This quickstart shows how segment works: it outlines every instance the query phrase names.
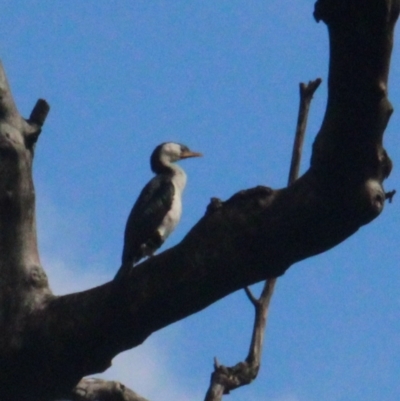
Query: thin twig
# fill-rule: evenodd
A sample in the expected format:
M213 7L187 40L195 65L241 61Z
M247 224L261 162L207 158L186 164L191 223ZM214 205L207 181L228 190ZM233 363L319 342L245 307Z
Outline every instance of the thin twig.
M271 278L266 281L256 307L255 308L255 317L251 342L248 355L246 361L249 365L258 366L257 371L258 371L261 361L262 349L265 332L265 329L268 317L269 307L270 301L272 297L275 285L277 278Z
M302 151L306 129L310 105L314 94L322 81L319 77L317 79L306 84L301 82L299 86L300 94L300 100L297 124L293 148L288 180L288 186L290 185L298 178L300 166Z
M249 287L245 287L244 289L247 296L251 303L256 307L258 305L259 301L254 295Z
M392 203L394 195L396 194L396 190L391 190L393 191L390 191L386 193L385 194L385 199L388 199L389 203Z
M211 376L210 385L205 397L205 401L220 401L224 395L237 388L250 383L256 378L259 371L263 344L270 303L276 283L277 278L269 278L265 283L260 298L257 299L249 288L245 287L245 292L248 298L255 308L255 316L251 341L248 354L244 362L240 362L232 367L221 366L215 357L214 361L214 370ZM289 176L287 185L291 185L298 177L300 165L302 150L310 105L313 95L321 82L319 78L314 81L310 81L308 84L300 83L300 105Z

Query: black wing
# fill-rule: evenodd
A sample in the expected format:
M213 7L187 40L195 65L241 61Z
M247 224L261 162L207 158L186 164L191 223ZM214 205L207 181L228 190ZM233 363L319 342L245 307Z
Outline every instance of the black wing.
M124 247L122 258L122 264L131 266L144 256L142 245L153 237L167 212L170 210L175 191L170 175L164 174L160 174L153 178L143 189L133 207L128 218L125 230Z

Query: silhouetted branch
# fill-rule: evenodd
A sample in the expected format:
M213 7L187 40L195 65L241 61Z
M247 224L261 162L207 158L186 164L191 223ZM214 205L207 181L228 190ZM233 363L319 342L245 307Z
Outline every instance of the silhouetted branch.
M394 195L396 194L396 190L393 190L385 193L385 197L389 202L390 203L394 202L393 201Z
M29 118L30 121L40 126L41 127L44 123L48 114L50 107L48 103L43 99L38 99L38 100L33 109Z
M83 378L74 389L70 397L71 401L148 401L148 400L140 396L119 382L115 381L107 381L95 378Z
M49 104L43 99L39 99L35 105L28 120L26 122L24 132L25 140L29 148L32 148L36 142L41 132L41 129L44 123L49 112L50 108Z
M258 300L254 295L249 287L245 287L244 289L247 296L251 303L255 306L257 306L258 302Z
M240 362L232 367L221 366L215 358L214 371L211 376L210 386L206 394L205 401L220 401L223 395L239 387L249 384L257 377L261 362L262 350L270 302L277 280L276 278L270 278L265 283L260 298L256 298L248 286L244 288L248 298L255 308L255 315L252 336L248 354L244 362ZM309 110L313 95L321 82L319 78L314 81L310 81L308 84L300 83L300 104L292 155L290 171L288 181L289 186L297 179L299 171L301 159L302 147L304 140Z
M290 185L298 178L299 174L302 151L306 129L310 105L314 94L322 81L319 77L317 79L308 83L299 83L300 96L300 100L297 124L290 168L288 181L288 185Z
M237 388L251 383L257 376L260 366L265 329L269 308L268 308L273 292L274 286L276 279L271 279L266 282L259 300L254 298L252 302L255 308L255 316L252 339L248 354L244 362L240 362L232 367L226 367L219 364L216 357L214 363L214 371L211 376L210 385L205 397L205 401L221 401L223 394L228 394L233 390Z

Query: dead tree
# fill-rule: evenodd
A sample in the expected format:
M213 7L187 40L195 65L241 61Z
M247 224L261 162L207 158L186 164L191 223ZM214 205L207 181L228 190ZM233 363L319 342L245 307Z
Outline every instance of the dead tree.
M392 164L382 145L383 134L392 112L392 107L387 97L387 85L394 27L400 8L400 0L318 0L315 5L315 18L327 23L330 40L330 58L327 109L321 128L315 140L309 170L289 187L276 190L261 186L239 192L226 201L213 200L203 217L178 245L140 264L121 280L110 282L84 292L60 296L51 293L37 250L35 219L35 195L32 177L32 164L35 146L48 111L48 104L40 99L27 120L19 116L2 68L0 72L0 400L5 401L48 401L65 398L90 399L91 387L101 384L95 380L78 383L83 376L104 371L118 353L141 344L151 333L201 310L225 296L252 283L282 275L294 263L327 250L343 241L381 213L387 196L381 184L390 173ZM129 399L130 393L121 386L111 386L114 392L108 399Z

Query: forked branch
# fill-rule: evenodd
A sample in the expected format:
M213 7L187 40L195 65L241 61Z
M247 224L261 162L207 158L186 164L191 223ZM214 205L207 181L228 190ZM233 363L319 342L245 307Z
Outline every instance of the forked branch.
M270 303L274 290L276 284L277 278L269 278L265 283L260 298L256 298L249 287L245 287L245 292L255 309L255 315L252 336L248 354L244 362L240 362L232 367L221 366L215 358L214 371L211 376L210 386L206 394L205 401L220 401L223 395L239 387L250 384L257 376L260 368L263 344ZM300 104L294 142L288 182L290 186L298 177L300 167L301 157L310 106L313 96L322 81L322 80L319 78L306 84L300 83Z

